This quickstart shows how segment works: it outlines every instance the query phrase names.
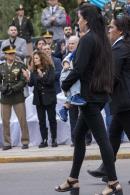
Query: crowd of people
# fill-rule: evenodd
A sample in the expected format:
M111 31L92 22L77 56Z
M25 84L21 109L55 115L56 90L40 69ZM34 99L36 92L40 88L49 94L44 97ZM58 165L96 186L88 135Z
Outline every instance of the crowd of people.
M85 153L86 145L91 144L93 135L100 149L103 163L96 171L88 170L89 174L95 177L100 177L108 183L107 187L103 190L102 195L111 195L115 194L122 195L123 191L121 186L117 179L115 167L116 156L120 146L122 138L122 133L125 132L130 141L129 121L130 109L130 78L129 74L130 54L130 1L123 3L117 0L112 0L105 5L103 10L83 0L78 0L78 7L76 10L75 28L72 30L71 19L67 14L65 10L60 4L58 0L47 0L48 6L42 11L41 20L41 25L46 29L33 45L31 39L34 33L33 26L30 19L24 15L24 8L21 4L16 11L16 16L12 21L8 29L8 36L10 37L2 42L0 50L0 80L1 102L1 113L3 129L3 150L7 150L12 148L10 136L10 125L11 109L13 107L19 121L21 129L21 135L22 149L27 149L29 146L29 138L28 127L26 119L26 111L25 102L27 95L28 86L33 87L33 103L36 107L37 115L39 123L39 128L42 140L38 148L48 147L48 128L46 120L48 119L51 136L51 147L58 147L57 138L57 129L56 110L57 96L61 91L67 99L57 114L64 123L69 119L71 131L71 146L74 146L74 155L72 168L68 179L62 184L54 189L59 192L74 191L80 189L78 178ZM107 130L100 110L105 109Z

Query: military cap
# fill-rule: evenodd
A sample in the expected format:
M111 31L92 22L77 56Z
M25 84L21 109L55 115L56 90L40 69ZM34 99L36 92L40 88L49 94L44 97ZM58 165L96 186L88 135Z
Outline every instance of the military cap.
M13 46L7 45L9 46L5 46L2 50L5 54L16 53L16 48L14 44Z
M22 4L20 4L19 7L16 8L16 11L23 10L24 10L24 8Z
M45 31L42 33L42 36L45 38L52 38L53 36L53 32L51 31L47 31L49 30Z

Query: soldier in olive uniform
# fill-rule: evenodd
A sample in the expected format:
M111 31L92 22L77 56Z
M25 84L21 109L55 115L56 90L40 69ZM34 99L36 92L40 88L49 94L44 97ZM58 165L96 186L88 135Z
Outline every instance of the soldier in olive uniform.
M125 12L125 4L124 3L117 0L112 0L109 2L104 6L103 13L104 16L106 21L106 23L108 26L112 18L115 14L118 15L120 15Z
M57 43L53 41L53 34L55 34L51 31L46 30L46 32L45 30L42 34L42 36L46 42L46 44L47 44L51 47L53 54L55 51L55 49L57 45Z
M32 23L29 17L26 17L24 14L24 9L23 5L19 4L21 5L17 8L17 16L14 18L13 19L12 24L16 26L18 31L18 36L25 39L27 43L28 55L29 56L31 56L33 50L31 37L34 35L34 32Z
M23 145L22 144L22 149L26 149L28 148L29 140L29 136L27 123L26 118L25 100L23 92L23 89L25 85L25 80L23 76L22 69L26 69L24 64L20 62L15 60L15 52L16 54L15 46L12 47L9 45L3 48L3 52L5 53L6 61L6 62L0 65L0 82L1 100L0 98L1 106L1 112L3 125L3 129L4 143L3 150L7 150L12 148L11 144L10 135L10 126L11 110L13 106L15 112L17 116L21 127L22 133L21 141Z

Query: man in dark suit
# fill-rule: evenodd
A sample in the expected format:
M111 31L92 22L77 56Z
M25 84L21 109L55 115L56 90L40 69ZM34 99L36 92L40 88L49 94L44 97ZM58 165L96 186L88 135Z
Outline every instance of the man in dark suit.
M0 65L0 82L1 100L0 98L1 106L3 127L3 131L4 143L3 150L7 150L12 148L11 144L10 133L10 129L9 124L11 116L11 110L13 106L15 112L17 116L21 127L22 135L21 139L22 145L23 143L22 149L26 149L28 148L29 140L29 136L27 123L26 118L25 100L23 91L25 84L26 83L22 73L22 69L26 67L25 66L24 64L20 62L15 60L15 55L16 51L15 46L12 47L9 45L3 48L3 52L5 53L6 61L6 62Z
M31 21L30 18L25 16L24 13L24 9L23 5L20 4L16 11L17 11L17 16L14 18L13 19L12 24L16 26L18 31L18 36L25 39L27 43L28 52L28 56L31 56L32 52L33 51L31 38L34 34L33 26Z
M115 63L115 76L114 87L112 95L112 101L110 105L111 107L111 112L113 116L109 131L109 137L114 153L115 160L116 160L116 156L118 151L120 147L122 134L123 130L125 132L129 140L130 140L130 125L129 121L130 117L130 71L129 67L130 61L130 36L128 32L130 31L130 27L129 25L130 21L129 17L123 16L121 17L123 18L118 18L112 19L111 23L110 24L109 35L112 45L112 51ZM88 170L89 174L95 177L102 178L103 181L107 182L108 180L106 169L103 163L102 163L100 167L98 169L94 170Z

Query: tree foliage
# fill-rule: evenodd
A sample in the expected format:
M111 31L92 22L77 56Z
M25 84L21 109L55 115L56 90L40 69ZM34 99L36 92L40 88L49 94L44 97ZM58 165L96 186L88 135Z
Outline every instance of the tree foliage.
M32 20L34 28L35 34L35 36L39 36L41 33L42 28L41 23L41 15L43 8L45 8L47 5L47 1L45 0L0 0L0 39L1 39L7 38L7 33L8 25L11 23L12 19L15 15L15 10L18 6L20 3L24 5L25 9L25 15L30 16L30 17ZM71 14L77 5L77 0L59 0L59 1L65 8L67 13Z
M12 19L15 14L15 10L18 5L21 2L18 0L0 0L0 39L2 39L6 37L7 36L7 32L6 34L9 24L11 23Z

